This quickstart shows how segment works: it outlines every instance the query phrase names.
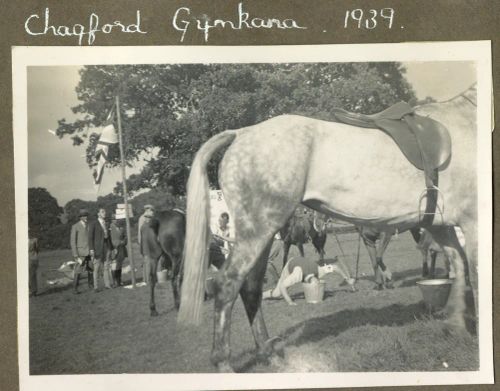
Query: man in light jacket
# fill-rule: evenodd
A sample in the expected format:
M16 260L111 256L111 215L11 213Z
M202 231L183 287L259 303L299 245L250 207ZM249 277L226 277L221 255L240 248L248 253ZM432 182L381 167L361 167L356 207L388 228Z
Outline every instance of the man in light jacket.
M76 263L74 270L74 293L79 294L78 287L81 273L87 271L88 288L92 288L93 284L92 275L90 265L91 260L89 248L89 242L88 233L89 229L87 221L88 217L88 211L82 208L79 212L79 221L72 226L70 240L70 244L73 257Z

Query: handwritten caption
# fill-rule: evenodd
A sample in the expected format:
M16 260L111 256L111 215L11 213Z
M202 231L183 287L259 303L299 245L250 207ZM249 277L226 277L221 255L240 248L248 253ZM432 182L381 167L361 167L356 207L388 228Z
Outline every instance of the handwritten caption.
M78 38L78 44L82 46L85 37L88 45L92 45L95 41L97 33L109 34L113 32L146 34L148 32L141 30L141 15L140 10L136 10L136 18L134 23L126 24L118 20L103 24L102 25L99 16L95 13L91 13L86 24L60 25L52 24L50 20L50 9L46 8L43 16L41 17L37 14L30 15L26 20L24 26L27 33L34 36L51 34L55 36L65 37L69 37L73 36Z
M253 15L245 9L243 2L239 2L235 10L235 15L231 18L223 19L209 16L205 14L197 15L188 7L178 7L172 16L170 25L179 35L179 42L183 43L187 35L201 34L203 42L209 42L211 32L217 30L238 31L251 29L282 30L305 30L309 29L304 23L293 18L265 17ZM46 7L43 13L30 15L25 21L24 26L26 33L32 36L51 35L58 37L75 37L80 45L93 45L98 34L124 33L129 34L147 34L146 30L142 25L141 10L136 11L131 23L118 20L103 22L97 13L92 12L84 23L62 24L52 23L50 9ZM395 26L395 17L396 13L393 8L369 9L356 8L344 12L342 21L336 16L337 24L333 27L337 27L372 30L384 28L391 29ZM322 32L328 32L325 28Z
M393 25L395 12L393 8L388 8L363 10L358 8L359 9L347 10L345 13L344 24L344 28L348 28L353 24L359 29L364 28L369 30L374 29L379 25L381 21L386 23L387 28L391 29Z

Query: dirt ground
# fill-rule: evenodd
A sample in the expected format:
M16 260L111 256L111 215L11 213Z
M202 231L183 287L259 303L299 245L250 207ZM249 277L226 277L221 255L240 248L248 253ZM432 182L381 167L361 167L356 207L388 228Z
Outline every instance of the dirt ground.
M269 333L283 338L285 342L285 356L267 363L256 362L253 339L240 298L235 304L232 319L232 359L235 369L240 372L429 371L473 370L478 368L478 341L473 332L450 332L439 319L430 316L422 302L422 296L416 283L421 277L421 258L410 235L404 232L392 241L386 253L385 262L394 274L395 290L373 291L372 271L366 251L361 243L357 288L357 292L350 292L339 276L327 275L325 300L318 304L306 304L300 285L291 291L298 306L292 307L282 300L265 301L262 306ZM203 310L203 326L196 328L178 328L170 284L161 284L157 290L157 308L161 315L153 319L149 315L147 287L119 288L95 293L89 290L84 279L80 295L74 295L70 286L47 286L46 280L62 277L61 273L54 271L62 262L72 259L69 250L42 252L40 262L40 295L30 299L30 371L32 375L45 374L187 373L204 373L216 371L209 361L213 331L213 300L206 301ZM330 233L325 250L328 258L338 255L354 277L358 247L358 234L351 233L336 236ZM306 245L306 257L317 257L310 245ZM140 257L136 252L135 257L141 276ZM443 261L440 255L437 266L443 267Z

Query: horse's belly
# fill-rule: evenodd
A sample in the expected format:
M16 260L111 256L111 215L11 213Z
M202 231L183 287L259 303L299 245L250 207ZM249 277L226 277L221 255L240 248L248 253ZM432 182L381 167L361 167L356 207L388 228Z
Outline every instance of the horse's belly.
M352 221L388 221L398 217L405 219L418 219L419 199L425 188L424 173L409 163L394 142L386 135L379 131L336 124L335 129L323 129L316 137L308 175L304 201L315 201L322 204L324 208L328 208L333 215Z

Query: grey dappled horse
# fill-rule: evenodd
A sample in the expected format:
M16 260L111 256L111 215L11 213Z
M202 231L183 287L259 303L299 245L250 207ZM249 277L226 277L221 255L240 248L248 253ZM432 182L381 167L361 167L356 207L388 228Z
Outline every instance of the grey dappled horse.
M281 115L258 124L235 130L228 130L214 136L202 145L193 162L188 183L187 216L187 231L184 264L184 278L178 322L200 324L208 262L209 218L209 184L207 174L207 164L214 153L228 146L219 168L219 181L234 223L235 243L230 255L215 279L215 307L212 361L220 371L230 371L230 329L233 304L240 293L249 320L259 355L266 357L274 353L274 338L269 338L261 309L262 283L266 268L267 257L274 236L301 204L335 218L361 226L407 229L420 223L422 215L420 201L424 186L424 172L409 162L394 141L384 132L341 123L324 121L295 115ZM459 244L452 226L460 226L465 236L471 283L477 303L477 215L476 90L474 86L462 94L446 102L428 104L413 108L417 115L437 121L450 132L453 151L439 172L439 188L447 206L428 228L439 245L456 248ZM448 318L464 328L463 307L456 305Z

